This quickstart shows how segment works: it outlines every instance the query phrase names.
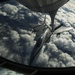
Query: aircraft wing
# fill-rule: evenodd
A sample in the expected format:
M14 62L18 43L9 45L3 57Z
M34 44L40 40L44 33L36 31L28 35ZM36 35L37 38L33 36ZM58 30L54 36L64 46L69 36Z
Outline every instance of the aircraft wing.
M67 27L61 26L61 27L57 29L52 33L55 34L62 33L63 32L68 31L74 28L70 27Z

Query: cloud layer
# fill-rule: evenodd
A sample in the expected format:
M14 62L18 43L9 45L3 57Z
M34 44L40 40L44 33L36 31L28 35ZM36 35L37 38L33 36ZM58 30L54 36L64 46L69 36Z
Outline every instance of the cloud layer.
M33 31L32 27L31 29L29 25L30 24L39 24L43 23L44 18L45 14L39 13L34 12L29 10L29 9L18 3L13 0L14 1L9 1L8 3L0 4L0 55L9 59L16 62L22 63L27 65L30 57L30 55L36 42L34 39L34 38L36 35ZM58 25L63 22L64 26L69 26L73 27L73 30L66 32L61 33L60 36L54 35L52 37L49 43L44 44L44 45L37 59L33 65L33 66L42 67L66 67L75 66L75 9L75 5L73 1L69 1L69 2L59 9L55 19L55 24ZM6 75L11 73L11 75L15 75L16 73L9 71L6 72L6 70L2 69L0 72L1 75ZM47 17L46 24L50 25L50 18L48 14L47 13Z

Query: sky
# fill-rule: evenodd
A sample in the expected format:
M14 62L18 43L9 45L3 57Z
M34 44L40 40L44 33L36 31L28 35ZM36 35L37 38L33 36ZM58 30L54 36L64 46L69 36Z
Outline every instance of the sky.
M30 10L26 7L20 4L14 0L11 0L6 3L2 4L0 4L0 55L7 58L8 59L13 60L11 61L19 62L19 63L27 65L30 57L30 55L33 49L36 42L34 39L36 35L36 33L34 33L32 28L30 28L29 24L42 24L45 16L45 14L37 12L34 12ZM71 67L75 66L75 0L70 0L70 1L59 9L55 18L55 24L58 25L62 23L63 23L64 27L65 26L73 27L73 29L69 31L61 33L60 36L57 36L56 34L52 36L50 42L45 44L44 45L41 50L41 51L39 55L35 61L33 65L33 66L42 67ZM24 75L6 69L0 68L0 74L3 75ZM46 20L46 24L50 25L50 20L51 20L49 15L47 14Z

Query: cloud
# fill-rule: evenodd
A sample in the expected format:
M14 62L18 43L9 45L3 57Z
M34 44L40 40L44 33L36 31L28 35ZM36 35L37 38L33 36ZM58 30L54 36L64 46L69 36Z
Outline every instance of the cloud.
M19 41L20 37L18 33L19 32L17 32L13 30L11 30L10 33L10 38L11 38L14 43L15 41L15 43Z
M9 4L4 4L3 8L2 8L6 13L10 14L14 14L18 12L18 8L16 6Z

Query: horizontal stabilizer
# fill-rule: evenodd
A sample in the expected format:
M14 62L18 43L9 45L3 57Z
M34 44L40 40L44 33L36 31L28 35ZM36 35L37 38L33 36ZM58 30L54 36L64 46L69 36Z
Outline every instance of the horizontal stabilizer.
M53 34L57 34L60 33L71 30L72 29L74 28L70 27L67 27L61 26L61 27L54 31Z

